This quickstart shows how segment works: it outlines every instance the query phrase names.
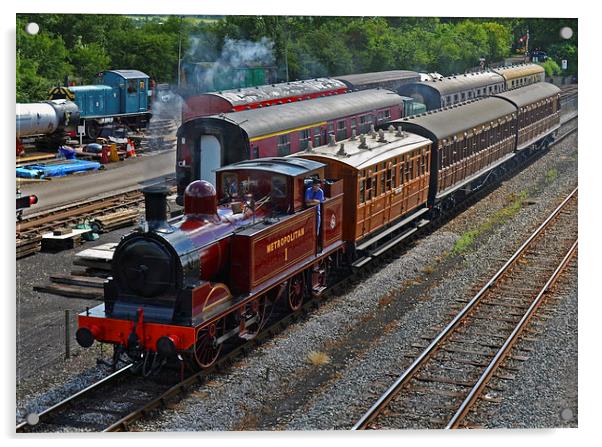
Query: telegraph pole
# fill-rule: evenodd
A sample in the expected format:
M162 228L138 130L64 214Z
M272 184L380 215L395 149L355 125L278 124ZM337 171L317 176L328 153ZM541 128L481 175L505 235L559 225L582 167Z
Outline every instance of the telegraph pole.
M180 16L179 33L179 38L178 59L178 73L177 86L179 90L180 85L181 71L181 54L182 38L181 33L182 35L182 24L183 16Z

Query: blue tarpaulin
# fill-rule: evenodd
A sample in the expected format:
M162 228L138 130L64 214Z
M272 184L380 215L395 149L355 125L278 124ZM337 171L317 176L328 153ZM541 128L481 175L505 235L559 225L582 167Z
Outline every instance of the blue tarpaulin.
M59 158L63 158L69 160L75 160L76 158L76 153L74 149L68 146L60 146L58 152Z
M101 164L97 162L78 160L70 160L61 163L51 164L34 164L16 168L16 173L17 177L26 178L39 178L60 176L64 176L73 173L86 171L97 170L101 168Z

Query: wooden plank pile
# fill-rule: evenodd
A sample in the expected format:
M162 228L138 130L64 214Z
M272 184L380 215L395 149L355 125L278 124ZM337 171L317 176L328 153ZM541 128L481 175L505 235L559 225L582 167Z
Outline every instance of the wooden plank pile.
M131 209L129 210L122 210L105 215L96 217L95 219L91 221L90 226L95 233L104 233L135 224L140 215L140 209Z
M97 300L102 300L104 296L104 285L108 280L111 275L111 262L115 248L118 243L108 243L92 248L86 249L76 254L74 264L80 266L85 267L85 269L72 271L71 274L57 274L50 276L50 283L34 287L35 291L74 298Z
M111 273L111 263L115 249L118 244L116 243L107 243L78 252L75 256L74 265L86 267L87 270Z
M88 299L102 300L104 295L104 285L108 279L90 276L85 276L85 272L73 272L79 274L73 275L59 274L50 276L50 283L42 286L34 286L35 291L54 294L68 297Z
M34 235L28 235L21 237L17 237L16 242L16 258L19 259L32 254L39 252L41 249L42 236L38 234Z

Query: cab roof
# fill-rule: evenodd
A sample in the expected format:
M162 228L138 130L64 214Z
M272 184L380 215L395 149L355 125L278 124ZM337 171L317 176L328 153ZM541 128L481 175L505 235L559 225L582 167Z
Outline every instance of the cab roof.
M113 73L118 75L124 78L125 79L134 79L149 78L149 76L142 72L138 70L106 70L106 71L102 73Z
M248 170L258 170L269 171L278 174L294 177L306 175L312 173L316 170L324 167L326 165L320 162L298 158L270 157L242 161L225 166L216 170L218 172Z

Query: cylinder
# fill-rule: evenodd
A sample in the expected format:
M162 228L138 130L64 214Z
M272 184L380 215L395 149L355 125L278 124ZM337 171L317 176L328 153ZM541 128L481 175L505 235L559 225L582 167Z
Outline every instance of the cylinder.
M17 137L25 137L35 135L48 135L60 130L75 130L79 122L79 110L77 105L71 101L63 100L55 100L51 101L37 103L19 104L16 105L16 133Z

